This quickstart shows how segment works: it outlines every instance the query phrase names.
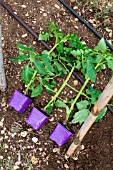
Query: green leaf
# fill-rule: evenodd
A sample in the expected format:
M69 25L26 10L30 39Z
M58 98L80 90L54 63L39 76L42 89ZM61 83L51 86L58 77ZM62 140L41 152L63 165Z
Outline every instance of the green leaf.
M90 112L88 109L83 109L75 113L73 117L72 124L78 123L81 124L85 121L87 117Z
M101 119L103 118L107 111L107 107L105 107L100 113L95 121L96 122L97 122Z
M44 67L44 66L41 62L40 60L34 60L34 64L36 69L39 74L47 75L48 74L45 68Z
M64 102L58 99L55 103L56 108L57 107L66 108L67 106Z
M36 50L31 47L29 47L25 45L23 45L17 42L16 44L20 51L25 52L31 51L35 51Z
M86 93L91 95L91 104L95 104L96 101L99 97L101 93L101 91L99 90L94 89L91 85L86 91Z
M32 90L31 97L35 97L39 95L41 95L43 90L42 85L38 85L37 87Z
M46 54L43 54L41 58L47 68L52 72L54 72L54 68L52 67L50 58L49 57L48 59Z
M48 115L50 115L52 111L53 105L52 103L51 105L49 105L46 109L47 116Z
M47 32L42 32L42 34L39 34L39 36L38 40L41 40L48 41L50 37L50 34Z
M97 47L97 49L101 51L103 54L104 50L105 52L107 48L104 38L101 38L101 39L98 44Z
M34 72L32 71L34 70L27 65L24 65L22 71L21 75L22 79L26 85L27 84L30 82L30 81L32 77Z
M106 59L108 67L109 68L112 70L113 70L113 57L109 56L106 58Z
M19 56L14 58L10 58L11 61L14 62L19 62L23 61L28 60L28 55L24 54L19 54Z
M66 118L68 116L69 108L64 102L58 99L55 103L56 108L57 107L64 108L66 109Z
M59 63L59 62L55 60L54 63L54 65L57 69L57 71L61 72L61 70L63 74L67 74L66 70L63 65Z
M82 100L82 101L76 103L77 109L80 110L88 108L87 107L90 103L86 100Z
M73 50L72 49L71 54L75 57L82 55L81 51L79 50Z
M96 79L96 74L95 67L93 63L96 61L91 58L93 57L89 57L87 58L84 68L85 66L86 73L85 73L87 77L89 77L91 81L95 83Z

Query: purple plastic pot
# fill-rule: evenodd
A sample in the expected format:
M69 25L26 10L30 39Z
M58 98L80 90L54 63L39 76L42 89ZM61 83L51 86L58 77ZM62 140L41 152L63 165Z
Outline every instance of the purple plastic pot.
M40 111L34 107L33 106L31 113L30 114L26 120L27 123L29 124L36 130L40 129L45 123L48 119L49 118Z
M21 113L24 113L27 108L32 102L33 100L29 98L17 90L15 89L14 93L8 104L9 104L9 106L13 107L15 110Z
M63 126L59 123L57 123L57 125L54 130L50 136L50 139L54 141L59 145L57 146L61 146L67 142L68 139L69 141L69 139L72 135L73 134L69 131Z

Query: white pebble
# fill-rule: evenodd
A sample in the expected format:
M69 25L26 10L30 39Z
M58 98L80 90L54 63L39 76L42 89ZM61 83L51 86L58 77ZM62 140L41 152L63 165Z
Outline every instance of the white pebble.
M23 38L27 37L27 33L26 33L22 35L22 39Z
M14 168L14 170L16 170L20 168L20 167L15 165Z
M69 169L69 166L66 164L64 164L64 167L67 169Z
M38 138L34 137L33 136L32 140L35 144L38 140Z
M60 8L57 4L53 5L56 7L54 8L60 9Z
M1 130L1 134L4 134L5 133L4 130Z
M22 133L21 131L21 135L22 137L26 137L28 133L27 131L23 131Z
M2 154L1 156L0 154L0 160L4 159L3 158Z
M26 8L26 5L23 5L20 7L25 8Z

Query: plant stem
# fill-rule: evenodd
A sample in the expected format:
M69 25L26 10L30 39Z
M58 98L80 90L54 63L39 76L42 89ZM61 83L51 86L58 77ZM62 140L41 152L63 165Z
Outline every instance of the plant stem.
M74 91L78 93L80 91L77 90L69 84L67 82L67 86ZM88 100L91 99L91 98L86 95L86 94L82 92L81 94L87 98Z
M37 73L37 71L35 70L33 75L28 85L27 86L27 87L24 93L26 95L29 89L30 85L31 85L33 80L35 77Z
M80 90L75 99L74 99L68 112L66 115L66 119L64 123L66 125L69 117L73 109L75 104L82 93L82 92L86 86L88 82L90 79L91 78L87 78Z
M58 91L49 102L44 108L45 111L46 109L50 104L51 106L51 104L55 99L56 101L56 99L64 88L67 84L67 83L71 76L73 72L74 68L74 66L71 71L62 85Z

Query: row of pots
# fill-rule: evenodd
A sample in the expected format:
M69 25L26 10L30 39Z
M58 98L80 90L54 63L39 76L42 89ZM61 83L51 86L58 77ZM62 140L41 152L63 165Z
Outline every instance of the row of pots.
M29 98L17 90L16 89L8 104L12 107L17 111L21 113L24 113L28 107L33 101L33 100ZM49 117L46 116L43 112L38 109L34 107L33 107L29 115L26 120L26 124L27 123L31 126L32 126L33 129L38 130L44 125L49 118ZM57 146L61 146L67 142L72 135L73 134L69 131L63 126L59 123L58 122L55 128L50 136L50 138L51 140L56 142L59 145Z

